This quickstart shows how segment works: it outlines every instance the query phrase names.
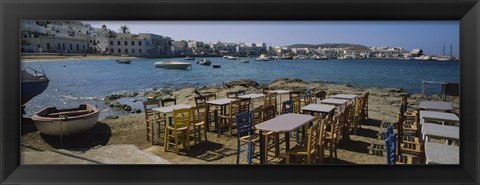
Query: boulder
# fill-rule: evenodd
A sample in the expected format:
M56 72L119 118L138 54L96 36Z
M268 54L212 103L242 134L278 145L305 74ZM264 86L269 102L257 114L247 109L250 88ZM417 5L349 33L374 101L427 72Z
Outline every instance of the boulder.
M240 86L248 88L249 87L260 88L260 85L256 82L252 80L246 79L241 79L243 80L232 81L224 83L224 85L225 87L230 88L236 86Z

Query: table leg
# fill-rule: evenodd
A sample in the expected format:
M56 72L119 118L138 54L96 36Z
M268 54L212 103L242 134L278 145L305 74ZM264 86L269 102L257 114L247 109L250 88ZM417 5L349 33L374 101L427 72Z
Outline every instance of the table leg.
M285 134L286 146L286 151L288 152L290 148L290 132L286 132Z
M260 138L260 164L265 164L265 137L262 132L262 130L259 130Z

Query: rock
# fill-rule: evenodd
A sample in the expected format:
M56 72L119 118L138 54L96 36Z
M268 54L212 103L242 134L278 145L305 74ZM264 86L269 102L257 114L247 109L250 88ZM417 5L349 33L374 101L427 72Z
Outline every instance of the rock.
M251 87L260 88L260 85L256 82L252 80L245 79L241 79L243 80L232 81L224 83L224 86L228 88L235 87L233 86L238 86L247 87L245 88Z
M124 105L123 109L126 111L129 111L133 109L129 106L128 105Z
M133 109L131 113L141 113L141 110L139 109Z
M278 82L292 83L292 82L307 83L300 79L281 78L279 78L277 79L272 80L271 84L272 82L272 84Z
M120 117L112 115L111 116L107 116L106 119L117 119Z
M120 95L114 94L116 95L106 96L105 100L106 99L108 101L112 101L123 97Z

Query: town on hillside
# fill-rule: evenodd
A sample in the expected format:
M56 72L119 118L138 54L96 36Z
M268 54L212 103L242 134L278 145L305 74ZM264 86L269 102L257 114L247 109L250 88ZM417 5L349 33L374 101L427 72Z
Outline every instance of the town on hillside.
M428 60L445 58L454 59L451 53L447 57L445 52L440 56L428 56L420 49L415 49L408 51L401 47L369 47L361 45L349 44L326 44L316 45L298 44L287 46L267 46L267 43L259 42L250 42L232 43L222 42L210 43L193 40L174 40L168 36L164 36L151 33L144 33L132 34L126 25L122 26L115 31L104 25L100 28L94 28L89 24L85 24L80 21L41 21L30 20L21 22L21 53L77 55L95 54L119 56L127 56L152 58L196 56L223 56L256 57L263 54L269 56L287 59L315 59L336 58L341 59L364 58L405 59L415 59Z

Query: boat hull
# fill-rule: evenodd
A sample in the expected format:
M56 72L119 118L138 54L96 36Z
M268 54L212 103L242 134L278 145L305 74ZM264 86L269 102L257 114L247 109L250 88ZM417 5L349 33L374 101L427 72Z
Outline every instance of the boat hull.
M190 64L166 64L160 63L156 63L154 64L156 68L173 69L186 69L192 65Z
M32 118L36 127L41 133L49 135L58 135L67 136L76 134L87 131L94 127L98 120L100 112L95 109L88 113L83 115L67 116L65 118L55 117L48 117L39 115L39 113L35 114ZM45 111L52 108L47 108L39 112Z
M120 59L116 60L117 63L124 64L130 64L131 62L131 60L125 59Z
M44 77L36 77L24 71L22 71L21 92L21 104L23 105L29 101L36 96L40 94L44 91L45 91L48 86L49 82L49 80L46 76Z

